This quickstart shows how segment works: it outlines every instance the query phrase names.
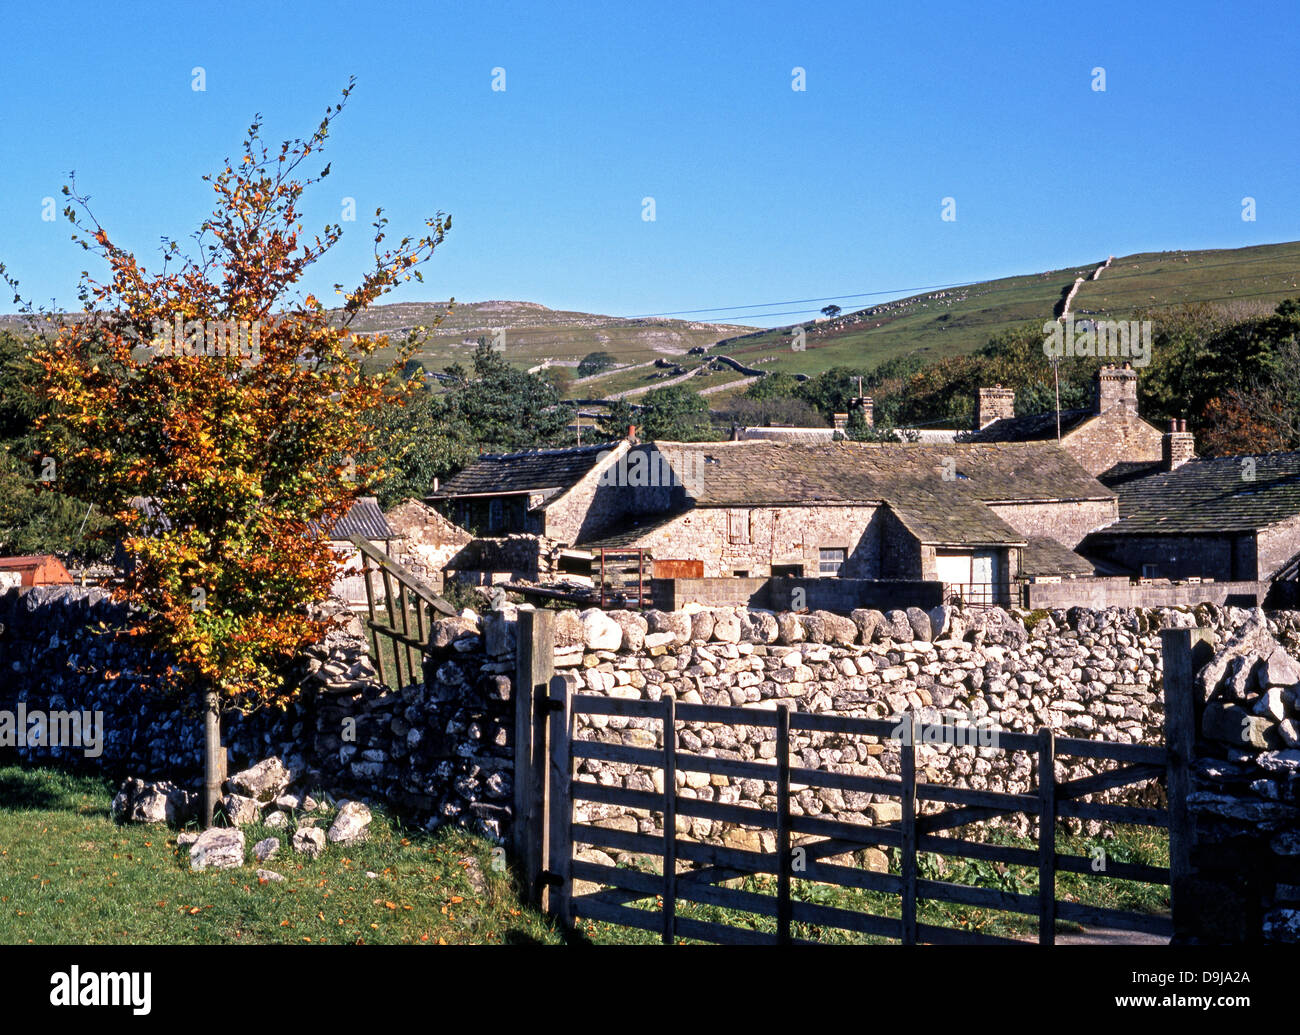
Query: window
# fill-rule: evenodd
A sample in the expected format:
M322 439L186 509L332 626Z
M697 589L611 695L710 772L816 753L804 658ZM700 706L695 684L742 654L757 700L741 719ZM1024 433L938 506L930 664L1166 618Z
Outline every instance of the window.
M819 552L819 574L824 575L837 575L846 559L846 550L842 548L834 548L822 547Z
M794 563L790 564L772 564L771 573L773 577L802 577L804 572L804 568L803 564Z
M498 498L494 498L489 501L488 514L488 521L489 531L497 531L501 529L504 524L503 501Z
M1141 573L1142 578L1154 579L1158 577L1158 565L1151 563L1143 563Z
M750 544L750 511L742 509L728 511L728 539L731 544L746 545Z

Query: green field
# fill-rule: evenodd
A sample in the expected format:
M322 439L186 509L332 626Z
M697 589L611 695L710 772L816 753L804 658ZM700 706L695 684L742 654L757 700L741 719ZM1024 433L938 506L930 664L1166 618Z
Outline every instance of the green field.
M291 852L285 830L245 827L247 846L274 835L286 843L276 858L262 866L285 876L285 882L259 882L256 862L237 870L193 872L174 831L155 825L117 825L108 814L112 791L104 781L43 769L0 768L0 944L208 944L212 943L389 944L526 944L562 942L549 921L520 903L509 870L494 864L492 843L450 828L433 835L408 829L378 813L365 844L330 848L313 862Z
M491 841L448 827L430 835L377 812L365 844L330 848L314 861L290 851L287 832L258 826L244 828L248 846L271 835L286 842L279 855L263 866L287 878L283 883L258 881L255 862L237 870L192 872L174 831L161 826L117 825L108 814L112 790L105 781L50 769L0 768L0 943L75 944L479 944L644 943L658 940L651 932L583 921L567 936L520 899L518 882ZM1090 904L1152 912L1168 911L1166 888L1061 874L1057 895ZM922 876L1030 894L1036 890L1036 870L921 857ZM1035 918L927 901L920 909L920 921L1010 937L1033 937ZM1061 838L1061 851L1085 855L1098 843L1117 861L1167 865L1167 844L1160 832L1121 828L1113 839ZM792 891L798 900L897 917L898 898L796 880ZM766 931L774 930L772 918L682 902L680 915ZM796 936L831 943L870 943L881 939L810 925L797 925ZM774 893L774 878L754 876L729 883L750 891ZM996 832L991 837L1003 843L1032 845Z

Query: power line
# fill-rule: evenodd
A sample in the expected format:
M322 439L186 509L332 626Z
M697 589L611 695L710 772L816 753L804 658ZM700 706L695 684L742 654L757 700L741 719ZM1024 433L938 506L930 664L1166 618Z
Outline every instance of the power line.
M896 294L920 292L968 286L986 282L974 281L911 287L825 297L728 306L720 306L697 309L643 314L621 318L628 320L729 311L785 305L794 305ZM750 315L755 316L786 315L781 313L771 314L755 313Z

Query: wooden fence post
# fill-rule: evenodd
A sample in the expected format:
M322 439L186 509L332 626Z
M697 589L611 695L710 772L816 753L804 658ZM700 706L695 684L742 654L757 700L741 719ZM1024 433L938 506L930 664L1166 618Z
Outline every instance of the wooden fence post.
M917 730L914 713L909 711L903 718L902 729L903 740L900 746L901 806L901 874L902 888L901 915L902 941L904 945L915 945L917 941L917 840L915 807L916 797L915 739Z
M388 686L381 646L380 636L376 628L376 610L373 585L371 581L372 567L372 561L362 554L362 567L364 574L369 620L370 624L369 629L373 647L373 657L379 681Z
M777 707L776 719L777 795L777 843L778 863L777 912L777 944L788 945L791 938L790 931L792 911L791 900L791 886L792 860L790 821L790 752L789 707L783 704Z
M662 939L665 944L674 944L676 925L676 754L675 701L673 693L664 693L661 698L664 711L663 717L664 779L664 833L663 876L664 880L663 903L663 926Z
M518 612L517 637L517 660L514 690L515 710L514 748L514 810L512 838L515 854L523 868L526 895L535 903L540 901L540 879L544 858L542 851L544 836L542 822L545 810L543 768L546 761L544 724L537 720L537 703L547 697L547 688L554 669L554 612L542 610L522 611ZM543 750L539 755L535 747L540 730Z
M1176 939L1182 926L1179 922L1179 902L1185 899L1186 884L1191 875L1190 846L1190 824L1187 802L1191 789L1191 768L1203 701L1197 701L1195 675L1213 653L1214 631L1206 629L1161 629L1166 748L1168 756L1167 803L1169 822L1170 884L1171 909Z
M549 788L546 801L547 863L548 871L543 904L548 913L566 928L573 924L572 893L572 759L570 747L571 727L571 708L568 676L555 674L550 681L548 708L549 718Z
M1039 945L1054 945L1056 911L1055 883L1056 863L1056 792L1055 769L1055 739L1053 730L1047 726L1039 729L1038 744L1039 847Z

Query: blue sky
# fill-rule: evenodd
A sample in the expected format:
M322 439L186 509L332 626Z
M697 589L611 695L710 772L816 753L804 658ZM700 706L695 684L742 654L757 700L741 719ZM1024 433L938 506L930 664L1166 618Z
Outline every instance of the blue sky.
M370 214L382 204L398 237L438 210L453 214L453 232L425 270L426 284L405 286L387 301L521 299L565 309L635 315L918 288L1055 268L1138 251L1228 247L1300 239L1299 22L1290 3L824 4L190 3L61 4L57 17L35 5L5 10L6 57L0 65L0 257L31 298L71 305L87 255L71 243L67 221L42 222L41 205L75 173L101 221L121 244L149 258L163 234L184 239L210 207L202 177L236 151L252 115L262 112L269 141L309 134L353 73L359 81L326 151L332 174L308 199L307 226L339 220L343 197L356 198L359 219L307 286L328 297L334 281L354 282L367 264ZM821 304L720 310L702 318L780 325ZM1256 198L1256 221L1240 218L1245 196ZM941 220L943 198L956 199L956 221ZM194 67L205 69L206 90L192 90ZM793 68L805 69L805 91L792 90ZM505 69L505 91L493 91L493 69ZM1105 68L1105 92L1093 90L1095 67ZM644 197L655 199L655 221L643 220Z

